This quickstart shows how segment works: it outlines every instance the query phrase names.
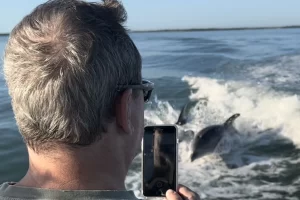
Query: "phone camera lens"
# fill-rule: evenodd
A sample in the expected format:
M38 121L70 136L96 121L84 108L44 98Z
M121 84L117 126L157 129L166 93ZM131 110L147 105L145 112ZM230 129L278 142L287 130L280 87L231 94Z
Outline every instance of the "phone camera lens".
M158 187L159 188L163 187L163 182L159 181L156 183L157 188Z

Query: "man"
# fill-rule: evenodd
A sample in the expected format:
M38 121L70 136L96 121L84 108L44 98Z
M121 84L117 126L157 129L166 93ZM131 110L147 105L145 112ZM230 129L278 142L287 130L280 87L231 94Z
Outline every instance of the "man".
M72 0L53 0L40 5L22 20L12 31L5 51L4 62L4 72L12 102L13 109L19 130L27 146L29 158L29 168L27 173L18 183L3 183L0 188L0 199L135 199L133 192L126 191L124 182L128 169L140 146L144 123L144 104L150 97L153 86L152 82L142 80L141 73L141 58L139 52L121 24L126 21L126 13L121 4L116 1L106 1L101 4ZM182 185L178 191L185 198L196 198L197 194ZM170 190L167 194L167 199L180 199L179 194Z

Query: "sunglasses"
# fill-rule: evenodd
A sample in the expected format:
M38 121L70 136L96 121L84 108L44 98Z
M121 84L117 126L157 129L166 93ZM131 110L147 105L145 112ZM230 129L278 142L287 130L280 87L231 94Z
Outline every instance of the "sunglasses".
M127 89L139 89L143 90L144 102L148 102L151 96L151 94L154 88L154 83L151 82L151 81L143 79L141 84L127 85L119 85L117 86L117 90L120 91Z

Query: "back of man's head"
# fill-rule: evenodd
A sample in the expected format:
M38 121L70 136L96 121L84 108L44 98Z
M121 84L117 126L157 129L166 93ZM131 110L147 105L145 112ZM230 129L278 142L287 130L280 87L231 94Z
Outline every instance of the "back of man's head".
M117 95L116 86L120 84L141 83L141 59L138 51L121 24L126 21L126 13L121 4L116 1L105 1L101 4L91 3L74 0L51 0L39 6L23 19L12 31L6 48L4 60L4 71L9 90L16 119L19 129L27 145L36 151L45 150L52 144L61 144L85 146L95 142L105 131L107 123L114 118L114 102Z

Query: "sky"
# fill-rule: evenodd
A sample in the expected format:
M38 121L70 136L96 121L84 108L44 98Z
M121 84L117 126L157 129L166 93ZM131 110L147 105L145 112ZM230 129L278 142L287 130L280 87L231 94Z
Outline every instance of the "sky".
M169 29L207 28L222 28L245 27L287 26L290 25L300 25L300 0L184 0L123 0L122 2L128 14L128 18L126 27L132 30L146 30ZM1 0L0 9L0 33L9 33L16 24L27 14L39 4L45 2L45 0L27 0L29 1L19 0L13 1Z

